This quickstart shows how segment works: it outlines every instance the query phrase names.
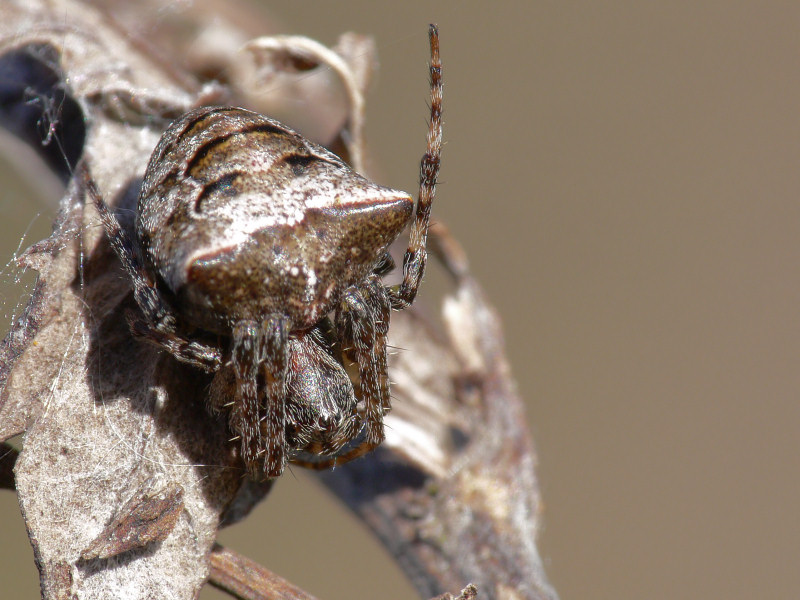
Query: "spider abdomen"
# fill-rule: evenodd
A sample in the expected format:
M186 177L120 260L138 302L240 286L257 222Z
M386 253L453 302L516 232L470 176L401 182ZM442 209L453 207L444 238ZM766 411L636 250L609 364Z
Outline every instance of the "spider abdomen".
M235 322L245 319L259 320L272 313L288 317L291 329L308 328L334 307L343 290L364 279L409 221L414 203L408 194L373 184L353 171L341 159L270 118L238 108L205 107L191 112L172 124L162 137L149 163L138 204L136 227L144 259L170 289L181 313L198 327L226 334Z

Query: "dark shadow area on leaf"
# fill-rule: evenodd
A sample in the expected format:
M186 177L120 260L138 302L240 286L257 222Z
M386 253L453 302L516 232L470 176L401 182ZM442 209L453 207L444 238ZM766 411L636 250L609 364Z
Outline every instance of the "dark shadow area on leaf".
M154 541L142 547L129 550L108 558L78 559L75 564L87 576L105 571L105 570L123 567L137 560L151 556L155 554L163 541Z
M82 111L76 102L67 92L67 86L60 71L60 56L54 48L47 44L30 44L0 56L0 123L11 132L32 147L65 184L68 180L82 153L86 133Z

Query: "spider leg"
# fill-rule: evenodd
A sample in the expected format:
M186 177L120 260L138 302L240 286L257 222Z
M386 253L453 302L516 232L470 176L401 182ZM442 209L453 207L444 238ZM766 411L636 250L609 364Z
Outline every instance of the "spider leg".
M129 318L129 324L133 335L163 348L180 360L209 372L218 371L222 361L218 350L210 346L183 338L175 332L175 319L170 310L169 305L161 296L152 278L144 266L132 242L100 195L85 165L80 171L84 184L100 216L107 236L113 249L121 262L133 285L135 300L145 318L134 316Z
M231 407L230 418L231 429L241 437L242 457L252 477L258 479L278 477L282 473L287 453L285 434L285 402L288 360L288 325L283 317L270 317L262 323L246 320L238 322L233 329L232 362L236 386L235 401Z
M384 440L383 421L383 401L381 394L384 389L381 382L381 365L386 365L381 359L381 352L377 345L377 331L375 315L369 293L364 294L360 288L353 288L345 292L337 317L340 331L344 332L343 338L344 346L352 349L358 366L360 385L358 395L364 403L364 426L366 430L365 443L376 447Z
M167 309L167 303L163 301L152 279L143 264L130 239L100 195L94 182L88 174L88 170L84 170L84 182L89 193L101 218L108 239L134 286L134 297L149 323L156 328L163 329L169 329L174 328L174 318Z
M347 431L347 441L334 438L339 449L334 455L320 456L303 452L292 460L295 464L314 469L324 469L344 464L368 453L379 445L384 439L383 417L390 409L389 384L387 364L387 338L391 308L390 292L382 284L378 275L371 275L360 288L349 290L345 295L337 319L340 323L341 330L345 332L344 343L353 348L358 365L360 382L360 397L365 403L364 424L355 432Z
M222 358L220 352L215 348L183 337L173 332L155 327L148 321L137 314L129 313L127 316L130 329L134 337L141 339L166 350L180 361L191 365L210 373L217 372L222 365Z
M393 308L402 309L410 305L415 298L424 273L427 257L426 245L431 205L435 195L436 183L439 171L442 140L442 79L439 49L438 28L432 24L429 31L431 51L430 76L431 80L431 111L429 127L427 135L427 149L420 163L420 187L414 222L410 234L409 244L403 259L403 279L400 285L390 290L390 294Z
M242 321L234 325L231 358L236 384L236 400L231 407L229 419L231 429L241 437L242 458L250 473L255 478L261 478L260 457L263 447L262 432L260 426L260 418L258 384L258 370L262 355L262 338L260 325L254 321Z
M372 310L374 318L375 332L375 340L373 348L373 355L377 363L378 379L378 399L382 408L382 415L387 414L391 408L387 356L387 342L392 305L389 291L381 282L378 276L373 275L368 278L363 291L365 300Z
M265 464L267 478L277 477L282 473L287 459L287 444L285 434L287 380L288 368L288 341L289 327L285 317L269 317L263 324L264 353L261 364L264 383L264 398L265 414L263 418L264 428L263 434L267 441Z

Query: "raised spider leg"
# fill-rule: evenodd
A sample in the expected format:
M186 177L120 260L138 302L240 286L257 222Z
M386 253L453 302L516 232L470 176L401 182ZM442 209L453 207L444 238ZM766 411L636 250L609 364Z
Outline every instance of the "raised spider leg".
M431 80L431 113L427 141L427 149L420 163L420 186L415 218L410 235L409 244L403 260L403 279L401 284L390 290L393 309L403 309L410 305L415 298L424 273L427 257L426 244L430 210L435 194L436 183L439 171L442 140L442 79L439 47L438 28L431 24L429 32L431 52L430 74Z
M144 316L128 315L130 328L134 336L141 338L166 350L180 360L209 372L213 372L219 369L222 363L220 352L214 348L179 336L175 331L175 319L170 311L168 303L162 298L149 274L142 263L130 239L101 197L87 169L84 164L80 169L80 176L101 218L107 236L114 250L131 280L134 288L134 297Z

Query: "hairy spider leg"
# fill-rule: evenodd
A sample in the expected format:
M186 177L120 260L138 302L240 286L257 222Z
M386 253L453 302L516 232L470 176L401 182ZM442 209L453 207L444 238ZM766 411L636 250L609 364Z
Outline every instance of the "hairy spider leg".
M391 308L389 292L382 284L378 275L370 275L365 283L346 292L337 316L340 331L344 332L343 344L353 352L359 369L360 389L359 397L365 402L365 413L362 426L343 437L336 436L339 448L338 453L326 458L315 459L305 453L293 460L296 464L313 469L324 469L344 464L368 453L379 445L384 439L383 417L390 409L389 382L387 363L387 338Z
M262 471L260 459L264 446L260 424L261 416L258 383L258 373L260 360L263 353L263 338L260 324L255 321L240 321L233 327L232 336L231 360L235 379L237 401L230 406L229 421L231 429L240 435L242 458L251 475L257 478Z
M267 441L265 463L266 469L265 475L269 478L277 477L283 472L288 453L285 432L286 411L285 406L287 390L288 358L288 322L285 317L275 316L267 319L263 324L264 345L265 351L260 362L264 380L263 404L265 408L265 414L263 420L265 427L264 435Z
M420 187L414 222L410 234L409 244L403 259L403 279L400 285L391 289L392 308L403 309L410 305L416 297L424 272L427 260L426 242L431 206L435 195L436 183L439 171L442 141L442 72L439 51L438 27L431 25L429 31L431 54L430 72L431 88L431 110L427 141L427 149L420 163Z
M232 363L235 379L237 402L230 407L230 427L241 436L242 457L253 479L277 478L283 471L287 454L285 435L285 404L288 361L288 326L285 317L273 316L261 323L250 320L239 321L233 328Z
M387 414L391 408L387 357L388 335L392 307L389 291L382 283L379 277L373 275L368 278L363 289L364 299L372 309L375 326L375 341L373 349L377 366L379 381L378 395L383 415Z
M367 434L365 442L377 446L384 438L382 418L383 410L383 403L379 395L381 391L378 354L376 352L376 340L375 319L372 308L357 288L345 292L337 317L340 324L340 331L344 332L343 340L345 348L352 349L358 367L359 377L359 396L365 403L364 425Z
M144 315L144 319L136 315L128 315L128 321L132 334L168 351L180 360L209 372L216 372L223 362L218 349L182 337L175 332L175 318L140 259L130 239L102 198L86 166L83 164L79 167L82 180L99 214L110 243L133 284L135 301Z

